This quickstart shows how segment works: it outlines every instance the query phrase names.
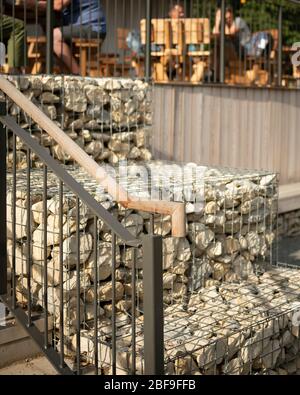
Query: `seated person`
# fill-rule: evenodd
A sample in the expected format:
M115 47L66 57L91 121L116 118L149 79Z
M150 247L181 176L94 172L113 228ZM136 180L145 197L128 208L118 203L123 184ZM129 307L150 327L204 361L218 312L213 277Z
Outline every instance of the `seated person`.
M167 72L169 79L178 79L178 74L181 73L181 68L179 63L178 60L171 56L166 59ZM169 15L170 19L177 20L181 18L185 18L185 15L183 3L179 1L172 5L171 6L169 10Z
M172 19L176 20L185 17L184 8L181 2L178 2L170 6L169 12L168 15L170 19ZM154 43L153 45L152 43L151 50L153 52L159 52L163 50L163 47Z
M80 74L80 69L78 63L74 58L71 51L70 45L72 38L93 39L99 38L99 45L100 47L106 35L106 20L100 0L54 0L54 10L56 11L63 10L63 26L54 29L54 52L59 57L72 73L76 75Z
M25 25L23 21L1 13L0 18L0 41L7 45L7 52L8 58L9 72L12 73L24 71L24 69L26 62L26 38Z
M233 10L231 6L227 6L225 13L225 35L231 40L227 40L227 42L233 41L232 42L237 53L242 49L243 52L247 44L251 39L251 33L249 28L245 20L240 17L234 17ZM222 10L218 9L216 14L215 25L213 29L213 34L217 36L221 34L221 11Z
M246 48L251 39L251 32L246 22L240 17L234 17L232 6L227 6L225 12L225 65L228 65L230 61L235 61L240 58L244 58L246 52ZM217 81L220 74L220 46L221 24L221 9L218 9L216 13L215 24L213 29L213 33L216 38L214 51L212 51L210 64L215 74L215 78Z
M172 5L171 6L169 12L169 17L172 19L176 19L183 18L185 17L184 8L181 2L177 2L176 4Z

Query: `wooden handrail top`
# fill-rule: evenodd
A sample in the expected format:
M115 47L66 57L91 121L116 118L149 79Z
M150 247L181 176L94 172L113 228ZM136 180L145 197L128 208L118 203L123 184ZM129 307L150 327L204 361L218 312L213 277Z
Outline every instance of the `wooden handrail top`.
M68 136L32 102L26 97L11 83L5 78L0 75L0 89L9 97L45 131L58 143L65 152L71 156L73 160L77 163L110 194L115 201L121 203L125 208L129 208L147 212L171 215L172 227L172 235L175 237L183 237L186 235L185 204L181 203L160 201L140 201L139 199L129 195L127 191L120 186L105 170Z

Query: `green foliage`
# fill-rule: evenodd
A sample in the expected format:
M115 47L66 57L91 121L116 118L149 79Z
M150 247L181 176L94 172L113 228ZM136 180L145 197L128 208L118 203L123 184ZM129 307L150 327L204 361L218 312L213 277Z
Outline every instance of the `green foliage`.
M277 29L278 27L279 6L283 5L283 43L286 45L291 45L295 42L300 41L300 4L298 5L294 4L287 0L247 0L245 4L241 7L240 14L250 26L252 31L256 31L270 29Z
M245 0L245 4L242 4L242 1L232 0L227 0L225 5L232 5L235 10L235 14L244 18L248 24L252 32L273 29L278 29L278 24L279 6L283 5L283 45L291 45L295 42L300 42L300 5L294 4L288 0ZM214 24L215 11L219 0L194 0L194 11L193 13L195 17L205 14L206 17L210 17L212 27Z

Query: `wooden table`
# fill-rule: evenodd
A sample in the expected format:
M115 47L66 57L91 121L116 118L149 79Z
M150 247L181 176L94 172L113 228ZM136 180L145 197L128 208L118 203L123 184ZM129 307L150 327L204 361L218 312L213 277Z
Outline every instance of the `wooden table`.
M75 56L79 58L80 70L81 76L87 76L87 71L91 69L95 69L99 70L100 74L104 73L104 76L108 74L109 67L115 62L116 56L113 54L107 54L104 59L102 54L101 56L101 48L103 41L102 39L91 39L73 38L72 41ZM107 59L107 61L104 60Z

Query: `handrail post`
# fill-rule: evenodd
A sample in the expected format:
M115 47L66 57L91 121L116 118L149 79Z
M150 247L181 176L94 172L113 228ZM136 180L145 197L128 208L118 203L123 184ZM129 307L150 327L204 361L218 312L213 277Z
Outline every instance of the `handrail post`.
M46 15L46 34L47 38L46 43L46 70L47 74L51 74L53 71L53 28L54 24L53 22L54 18L53 5L53 0L48 0L47 2Z
M1 180L0 185L0 225L1 229L0 234L0 295L5 295L7 292L7 251L6 212L6 130L3 124L0 121L0 176ZM6 115L6 102L0 102L0 115Z
M146 48L145 69L145 78L148 82L151 78L151 26L151 11L152 13L151 4L151 0L147 0L146 3Z
M163 324L163 287L162 242L162 236L150 234L143 236L143 279L144 301L144 349L145 371L145 375L160 375L164 374L164 347Z
M278 86L281 86L282 84L282 50L283 42L282 19L283 9L282 5L279 6L278 23Z

